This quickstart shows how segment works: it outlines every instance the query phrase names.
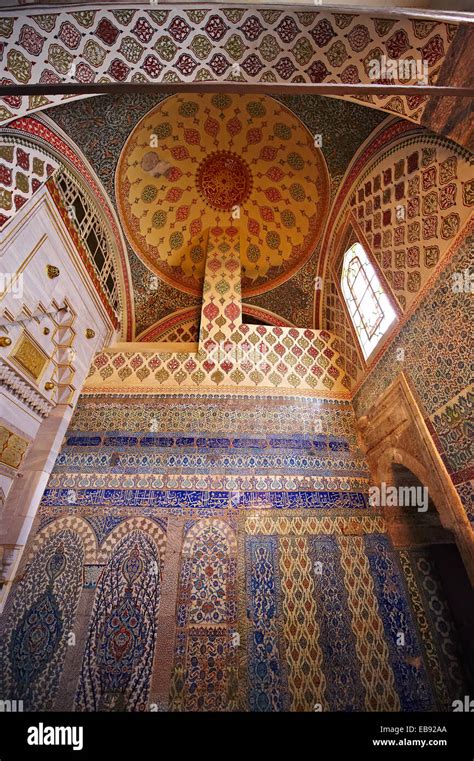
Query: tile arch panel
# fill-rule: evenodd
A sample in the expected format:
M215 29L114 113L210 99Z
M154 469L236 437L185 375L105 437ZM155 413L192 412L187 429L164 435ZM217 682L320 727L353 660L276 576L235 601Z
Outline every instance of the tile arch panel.
M175 711L216 710L235 711L238 707L238 664L236 648L231 646L232 636L237 624L236 594L237 548L235 533L227 522L219 519L205 518L194 523L185 535L181 556L176 611L176 628L175 649L170 690L170 710Z
M111 531L101 547L98 556L98 562L106 562L113 553L117 544L130 532L138 530L144 532L155 544L161 560L161 564L163 564L164 552L166 544L166 537L161 527L154 521L145 517L127 518Z
M220 519L208 518L204 518L195 522L187 532L184 539L182 552L183 556L192 554L194 544L204 529L208 528L214 528L222 534L226 541L230 555L237 553L237 543L234 530L227 522Z
M407 316L413 311L434 274L441 267L458 235L471 217L474 204L474 177L468 151L448 139L419 128L415 129L407 121L397 120L382 126L360 151L347 173L333 205L326 231L323 245L328 254L324 262L319 262L320 272L327 279L328 267L335 257L340 256L341 234L348 214L352 213L361 227L365 240L381 271L400 310ZM317 302L317 309L322 308L323 300Z
M68 634L73 631L82 585L82 568L84 560L84 547L82 538L71 524L63 524L64 527L45 535L45 540L34 554L15 591L2 637L0 652L0 677L2 693L9 699L22 700L26 711L53 710L68 645Z
M35 538L28 556L28 563L39 552L46 542L57 533L64 530L69 529L74 532L81 538L84 550L84 564L93 564L97 562L98 553L97 540L94 532L89 523L84 519L78 516L67 515L59 518L47 523L44 527L40 529Z
M151 569L159 562L159 553L155 543L148 533L140 528L136 528L124 534L115 545L98 581L75 699L75 711L118 710L142 711L146 709L151 680L157 631L157 620L161 595L161 573Z

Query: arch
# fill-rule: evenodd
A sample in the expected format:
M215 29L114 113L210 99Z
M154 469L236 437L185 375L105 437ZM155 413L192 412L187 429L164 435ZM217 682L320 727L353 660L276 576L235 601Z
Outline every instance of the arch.
M462 200L462 184L470 178L470 156L467 150L449 139L434 134L403 119L392 117L383 121L359 148L347 169L335 197L325 229L321 249L326 254L318 260L318 274L324 284L339 255L346 230L348 217L360 219L358 237L362 228L366 231L361 242L382 273L394 306L406 318L417 305L433 272L449 255L449 250L459 231L468 223L470 209ZM458 201L455 210L459 218L450 230L446 229L444 210L424 202L420 207L410 206L417 185L439 192L440 186L436 178L437 167L442 165L448 170L446 174ZM406 230L417 212L423 226L425 244L420 246L418 238L409 244ZM324 299L321 288L315 292L315 324L324 327L323 314ZM376 216L387 213L385 224L376 227ZM393 233L393 240L384 242L382 229ZM396 228L400 228L400 238L395 238ZM444 232L436 236L437 229Z
M380 483L384 482L390 485L394 484L394 476L392 466L396 464L401 465L413 473L422 485L428 488L430 498L436 508L442 526L446 529L454 532L459 521L456 512L450 502L445 496L436 473L433 469L427 467L414 456L401 447L390 446L380 457L377 472L377 481Z
M173 342L179 330L189 339L193 341L198 341L200 313L200 306L194 307L187 307L179 309L156 322L139 333L136 337L136 342ZM182 337L178 340L183 341Z
M381 154L381 147L385 150L392 150L395 142L413 136L425 134L423 129L416 125L398 117L386 117L370 134L364 142L360 145L346 171L339 186L330 211L322 240L321 251L326 252L325 256L321 256L318 262L318 275L324 283L328 269L339 252L340 244L344 237L348 228L345 223L347 215L343 213L349 208L350 197L358 182L368 171L371 165L379 159ZM323 302L321 288L315 292L315 325L322 325L322 310Z
M181 308L161 319L138 334L135 340L142 343L151 342L173 342L178 328L193 340L197 340L201 311L201 306ZM296 327L294 324L271 311L251 304L242 303L242 315L252 317L258 320L263 324L280 327ZM178 340L183 341L183 337Z
M392 483L393 477L392 465L397 464L402 465L414 474L422 483L426 483L429 477L429 473L426 467L414 456L402 448L391 446L383 454L379 461L379 466L382 474L379 480L383 480L387 483Z
M395 463L402 465L412 472L421 483L428 488L430 497L438 513L442 527L453 534L472 584L474 584L474 545L472 539L472 528L455 487L436 447L421 411L410 388L405 376L402 372L379 398L367 415L358 419L357 426L372 475L374 486L380 486L383 482L394 486L394 479L391 465Z
M205 528L209 526L213 526L223 534L227 541L230 553L235 554L237 551L237 543L234 531L228 523L221 519L213 518L203 518L195 523L186 534L183 544L182 555L191 555L193 551L193 544Z
M113 550L98 582L75 700L76 710L83 711L110 710L145 710L151 678L157 629L157 621L161 592L161 573L159 553L155 543L143 529L133 529L112 545Z
M107 537L98 552L98 562L103 563L107 562L114 552L116 547L127 534L137 530L141 531L145 534L155 543L160 559L161 564L163 564L166 541L166 536L162 528L156 522L149 518L145 517L133 517L125 520L113 529Z
M23 575L15 592L6 630L3 634L0 655L0 687L2 698L24 700L25 710L52 710L66 653L68 636L73 630L82 584L82 570L84 559L84 545L78 532L68 526L47 535Z
M28 555L27 564L28 566L35 554L39 552L44 545L53 535L62 530L69 529L78 534L81 538L84 550L84 564L93 564L97 562L98 553L97 540L94 531L88 522L79 516L69 515L55 519L39 530L35 537L30 551Z

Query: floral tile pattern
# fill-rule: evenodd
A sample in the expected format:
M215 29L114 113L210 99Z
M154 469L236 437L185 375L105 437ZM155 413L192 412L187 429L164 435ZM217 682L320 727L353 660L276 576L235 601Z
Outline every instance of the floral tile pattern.
M456 32L456 25L415 19L324 12L319 10L291 11L282 8L250 9L226 7L185 9L179 7L154 9L81 10L23 14L6 10L0 24L3 83L62 82L94 83L101 80L113 82L202 82L235 80L245 82L319 82L368 83L370 62L383 56L396 60L421 57L427 63L429 80L434 82ZM420 119L424 96L362 96L365 102L416 121ZM5 97L0 116L4 120L59 102L63 96Z

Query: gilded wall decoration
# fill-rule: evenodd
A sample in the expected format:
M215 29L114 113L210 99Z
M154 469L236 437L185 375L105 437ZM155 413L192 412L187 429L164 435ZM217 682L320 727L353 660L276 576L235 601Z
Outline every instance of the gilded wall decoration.
M18 435L2 425L0 425L0 462L12 468L18 469L25 453L29 445L29 441Z
M39 346L28 336L24 334L19 341L10 354L10 358L15 362L29 375L37 382L40 378L49 360L47 356Z

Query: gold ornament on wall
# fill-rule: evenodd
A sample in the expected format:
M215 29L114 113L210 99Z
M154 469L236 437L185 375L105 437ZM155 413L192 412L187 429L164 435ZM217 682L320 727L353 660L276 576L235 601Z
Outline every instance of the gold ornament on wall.
M10 338L5 336L1 336L3 337L0 337L0 347L6 347L10 346L12 342Z
M29 443L26 439L13 432L4 426L0 425L0 462L5 465L17 469L20 465Z
M46 267L46 271L48 276L50 279L54 279L59 276L60 272L58 267L51 265L48 264Z
M47 381L44 386L47 391L49 391L53 389L55 385L54 382L50 381Z
M85 331L85 335L87 339L91 339L95 337L95 332L93 329L89 328L88 327Z
M23 335L11 356L14 360L18 364L37 381L40 377L48 362L49 358L35 342L28 335Z

